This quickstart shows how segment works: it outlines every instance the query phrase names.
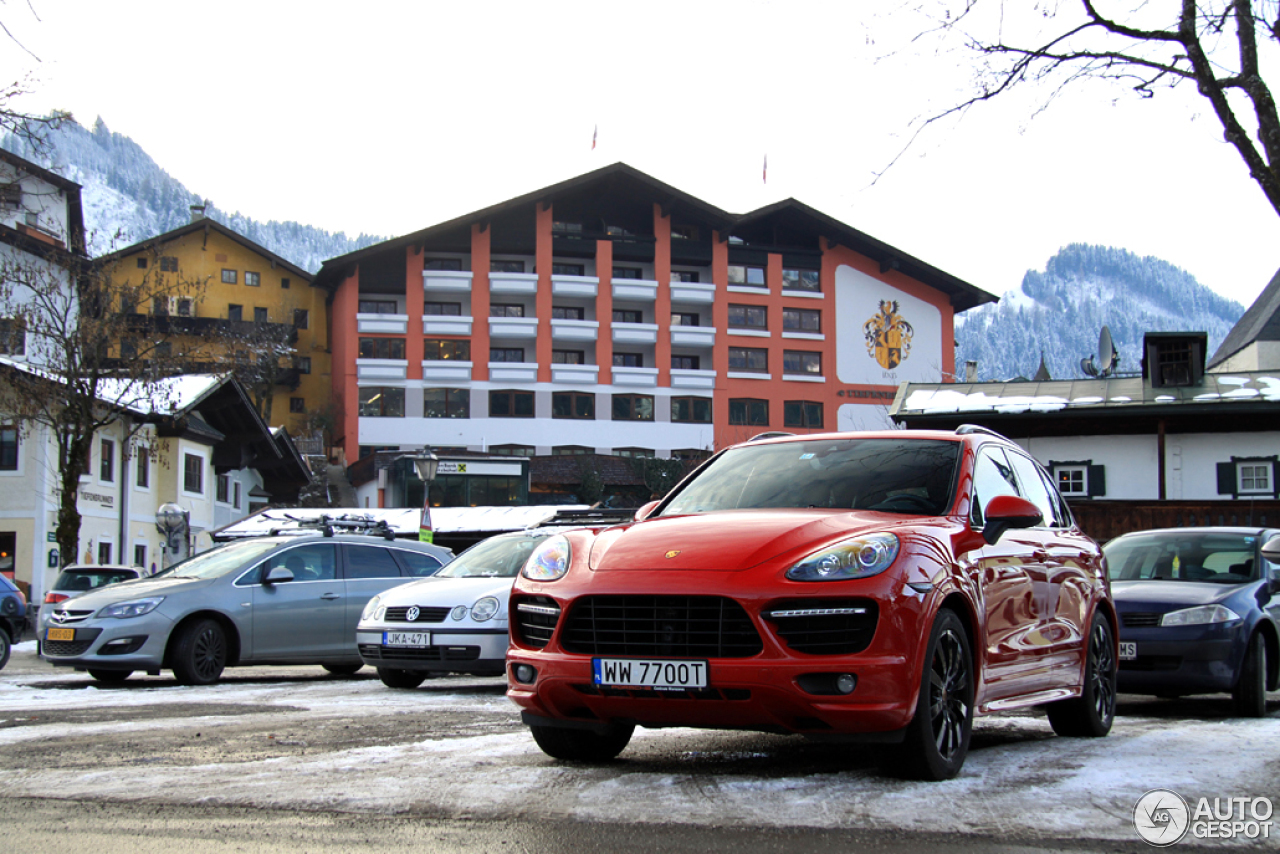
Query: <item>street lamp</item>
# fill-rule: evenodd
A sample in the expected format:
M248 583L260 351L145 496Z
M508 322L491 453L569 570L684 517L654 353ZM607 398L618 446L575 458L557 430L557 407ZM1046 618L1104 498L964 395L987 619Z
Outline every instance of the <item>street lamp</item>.
M427 448L423 448L420 452L410 457L424 486L424 493L423 506L420 522L419 541L433 542L433 533L430 515L429 492L430 484L436 477L439 465L439 458Z
M162 557L162 568L166 569L174 563L184 559L188 556L188 543L186 534L189 529L189 512L175 503L170 502L159 505L155 516L157 531L166 537Z

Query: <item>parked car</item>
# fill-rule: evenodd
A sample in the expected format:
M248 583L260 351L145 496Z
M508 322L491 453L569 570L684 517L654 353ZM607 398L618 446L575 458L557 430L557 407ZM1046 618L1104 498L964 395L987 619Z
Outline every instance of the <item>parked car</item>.
M469 548L433 576L402 584L372 598L366 605L355 635L362 662L375 667L384 684L393 688L415 688L433 673L454 672L502 676L508 642L507 602L514 579L536 545L553 533L550 529L496 535Z
M954 776L966 757L974 714L1047 704L1049 719L1058 734L1102 737L1111 727L1115 704L1116 624L1100 548L1076 527L1052 480L1019 446L983 428L961 427L955 433L910 431L772 438L744 443L717 453L661 500L641 509L632 525L559 534L539 543L512 588L508 689L539 747L559 760L606 760L623 751L636 725L738 728L882 743L885 771L934 781Z
M1168 696L1230 692L1236 714L1254 717L1266 715L1266 692L1280 687L1280 530L1263 528L1204 527L1141 531L1120 536L1104 546L1120 621L1120 663L1118 686L1122 692Z
M63 568L55 582L53 589L46 592L38 618L38 636L42 638L53 610L51 606L83 595L91 591L113 584L145 577L148 572L141 567L112 564L72 564Z
M409 578L431 575L452 558L452 551L432 544L355 534L273 536L230 542L195 556L151 577L112 585L56 605L42 636L41 656L52 664L86 670L98 681L117 682L140 670L154 675L169 668L181 684L200 685L216 682L225 666L275 664L319 664L335 674L354 673L363 666L353 640L359 617L370 597Z
M0 670L6 665L10 657L12 644L20 642L27 623L27 601L25 595L8 577L0 575Z

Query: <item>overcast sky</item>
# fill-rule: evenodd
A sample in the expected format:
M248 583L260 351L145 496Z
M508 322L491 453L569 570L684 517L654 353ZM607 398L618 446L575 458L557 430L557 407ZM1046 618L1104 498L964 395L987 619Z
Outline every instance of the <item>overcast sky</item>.
M261 219L292 220L350 234L400 235L620 160L733 213L792 196L997 295L1018 286L1026 269L1040 269L1060 247L1075 242L1111 245L1170 261L1221 294L1249 304L1280 267L1280 222L1191 88L1146 101L1097 83L1063 97L1032 120L1033 93L971 110L963 119L928 129L878 182L872 182L911 137L913 120L953 104L969 78L965 58L910 41L920 21L901 0L817 2L457 2L221 1L216 5L132 0L12 0L0 7L0 19L21 42L0 44L5 80L31 69L38 76L27 109L67 108L87 127L100 115L110 129L133 138L170 174L221 208Z

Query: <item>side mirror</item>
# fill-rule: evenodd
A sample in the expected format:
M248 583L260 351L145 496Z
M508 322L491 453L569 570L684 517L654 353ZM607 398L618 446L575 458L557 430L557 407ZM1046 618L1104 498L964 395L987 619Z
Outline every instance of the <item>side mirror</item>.
M995 544L1007 530L1034 527L1041 524L1043 517L1038 507L1026 499L1018 496L1000 495L992 499L984 509L985 524L982 532L983 538L988 544Z
M294 580L294 574L287 568L278 566L270 569L263 580L264 585L268 585L290 582Z
M644 505L637 510L634 517L634 521L641 521L647 518L651 512L655 509L660 502L659 500L654 500Z
M1277 536L1264 543L1261 549L1261 553L1264 558L1274 563L1280 563L1280 536Z

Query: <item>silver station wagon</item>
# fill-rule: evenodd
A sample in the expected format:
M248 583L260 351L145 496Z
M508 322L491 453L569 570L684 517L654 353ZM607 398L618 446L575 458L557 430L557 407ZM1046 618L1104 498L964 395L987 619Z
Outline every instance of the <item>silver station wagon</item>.
M227 666L277 664L317 664L336 674L352 674L363 666L355 641L355 629L367 602L378 593L413 579L432 575L453 558L451 550L430 544L356 534L274 536L231 542L200 554L152 577L115 584L56 605L41 635L41 657L55 665L85 670L100 682L120 682L136 670L155 675L167 668L181 684L202 685L217 681Z

